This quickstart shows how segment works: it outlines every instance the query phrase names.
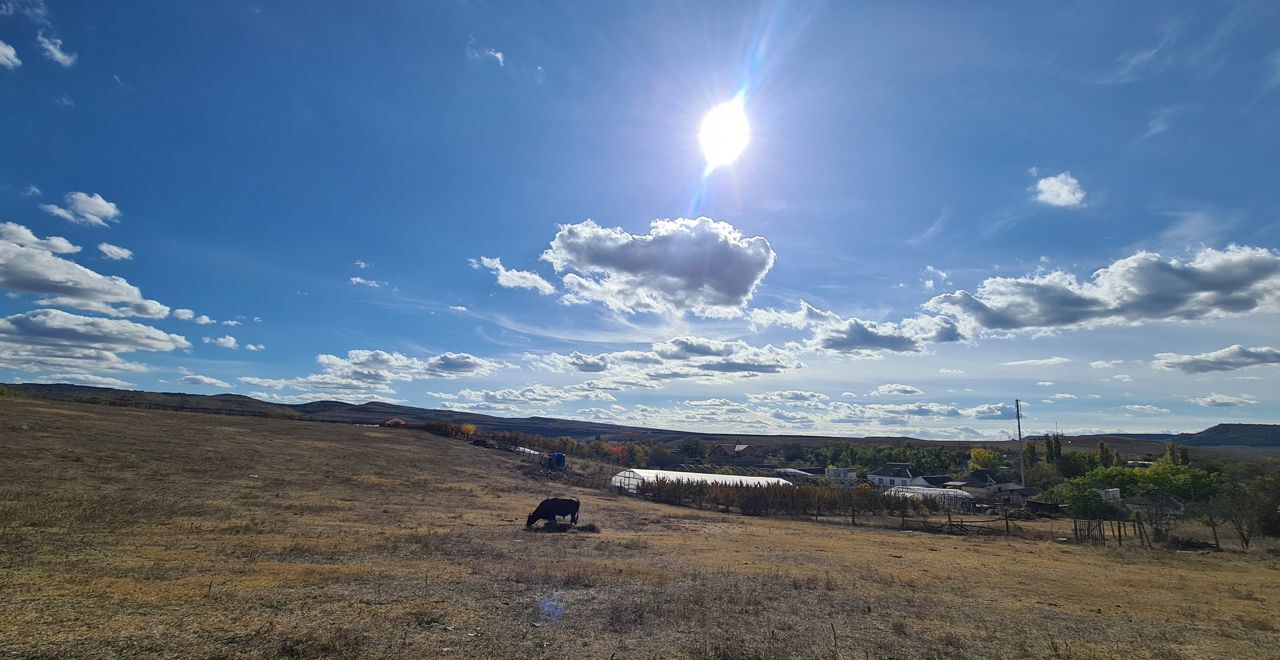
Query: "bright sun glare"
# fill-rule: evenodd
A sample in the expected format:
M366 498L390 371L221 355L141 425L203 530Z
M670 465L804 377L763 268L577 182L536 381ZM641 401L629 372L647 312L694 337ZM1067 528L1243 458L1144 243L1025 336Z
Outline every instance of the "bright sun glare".
M707 172L735 161L747 146L750 134L750 128L745 111L743 94L740 93L731 100L712 108L703 118L699 133L699 141L707 163Z

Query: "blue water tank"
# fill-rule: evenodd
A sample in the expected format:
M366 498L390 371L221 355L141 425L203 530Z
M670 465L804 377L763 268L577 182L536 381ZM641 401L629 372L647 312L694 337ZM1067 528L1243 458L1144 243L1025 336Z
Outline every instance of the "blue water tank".
M566 465L566 455L563 453L553 453L548 456L548 468L555 470L563 470Z

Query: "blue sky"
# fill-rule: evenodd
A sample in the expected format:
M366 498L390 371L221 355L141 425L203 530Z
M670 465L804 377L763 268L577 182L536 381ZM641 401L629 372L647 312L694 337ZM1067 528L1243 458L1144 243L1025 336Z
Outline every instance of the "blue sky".
M1027 429L1187 431L1226 421L1277 422L1280 369L1280 162L1280 11L1267 3L1003 3L979 7L946 3L691 4L388 2L371 7L284 3L0 3L0 289L0 380L96 383L147 390L248 393L269 400L385 400L505 415L545 415L697 430L996 438L1013 430L1011 402L1025 400ZM697 138L703 115L741 92L750 128L750 143L737 161L709 172Z

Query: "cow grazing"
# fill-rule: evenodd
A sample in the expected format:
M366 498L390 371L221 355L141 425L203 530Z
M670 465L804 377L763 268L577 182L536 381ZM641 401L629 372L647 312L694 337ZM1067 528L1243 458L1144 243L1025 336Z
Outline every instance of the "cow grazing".
M573 525L577 524L580 502L575 499L550 498L542 501L528 517L525 527L531 527L537 520L545 520L554 525L557 517L570 517Z

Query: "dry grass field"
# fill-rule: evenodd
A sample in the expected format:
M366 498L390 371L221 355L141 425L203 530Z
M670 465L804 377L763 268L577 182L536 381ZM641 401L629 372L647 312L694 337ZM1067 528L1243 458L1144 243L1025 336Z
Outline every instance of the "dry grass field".
M1224 658L1280 657L1280 557L1266 552L1206 554L1069 546L1041 540L954 537L788 520L758 519L654 504L540 478L515 456L413 431L0 399L0 657L501 658ZM598 524L599 532L528 532L523 519L541 498L564 494L582 499L581 525Z

